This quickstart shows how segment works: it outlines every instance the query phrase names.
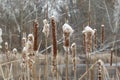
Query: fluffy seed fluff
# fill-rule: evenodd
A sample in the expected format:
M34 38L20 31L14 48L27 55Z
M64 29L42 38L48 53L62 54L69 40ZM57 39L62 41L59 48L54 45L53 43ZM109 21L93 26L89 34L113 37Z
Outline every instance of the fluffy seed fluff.
M62 28L64 33L68 33L69 35L67 36L71 36L74 31L70 25L66 23L62 26ZM64 36L65 36L65 35L64 34Z
M86 26L82 32L82 33L86 33L91 32L93 36L95 32L91 27L87 26Z
M76 47L76 43L74 43L71 45L71 49Z
M100 63L103 67L104 63L101 59L100 59L99 58L98 63Z
M8 42L5 42L5 49L8 49Z
M15 48L12 50L13 54L17 54L17 49Z
M32 42L34 42L34 35L33 34L29 34L28 36L28 40Z
M44 24L42 32L44 33L47 38L49 34L49 25L47 20L45 18L43 21Z

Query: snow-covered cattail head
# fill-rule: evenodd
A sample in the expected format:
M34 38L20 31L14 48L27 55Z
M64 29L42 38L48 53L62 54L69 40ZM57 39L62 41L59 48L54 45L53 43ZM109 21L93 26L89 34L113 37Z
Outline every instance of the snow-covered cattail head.
M44 24L42 32L44 33L47 38L49 34L49 25L46 19L44 19L43 22Z
M71 49L76 48L76 43L74 43L71 45Z
M17 49L15 48L12 50L13 54L17 54Z
M62 26L62 27L64 35L64 37L68 37L71 36L74 31L70 25L66 23Z
M100 59L99 58L98 63L103 66L104 64L104 62Z
M93 36L95 32L92 28L90 28L92 27L86 26L82 32L84 34L85 33L89 33L90 32Z
M48 22L45 18L43 21L44 25L47 24L48 24Z
M8 42L5 42L5 48L7 51L8 47Z
M26 38L24 36L22 39L22 47L25 47L26 42Z
M29 34L28 37L28 41L34 42L34 38L33 34Z
M28 54L27 55L28 51L28 50L25 46L22 51L22 58L25 59Z

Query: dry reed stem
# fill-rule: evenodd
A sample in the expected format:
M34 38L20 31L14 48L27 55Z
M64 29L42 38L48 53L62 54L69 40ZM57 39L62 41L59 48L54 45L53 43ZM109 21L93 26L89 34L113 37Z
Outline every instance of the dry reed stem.
M76 44L74 42L71 47L72 51L73 63L74 67L73 65L74 75L74 80L76 80L76 62L75 58L76 54Z
M34 51L37 51L38 47L38 21L36 19L34 22Z
M45 47L46 47L45 60L45 65L44 76L44 80L48 80L48 73L47 75L48 71L48 60L47 47L47 36L45 36L45 40L46 44Z
M105 26L103 25L101 25L101 44L103 45L104 44L105 36Z
M66 80L70 80L68 78L68 60L69 48L67 46L66 51Z
M112 47L110 52L111 52L110 62L110 66L112 66L113 58L113 49Z
M69 38L69 34L71 33L64 32L64 46L66 50L65 49L66 53L66 80L68 80L68 60L69 48L69 41L70 43Z
M83 34L83 39L84 37L83 42L84 48L84 52L86 55L86 43L85 38L85 34Z
M79 80L83 80L84 77L88 74L91 69L93 69L93 67L99 62L97 61L84 73L79 79ZM88 78L88 80L89 80L89 79Z
M57 38L56 25L54 18L53 16L51 19L52 31L52 37L53 41L52 39L53 47L53 64L52 62L53 69L53 73L56 73L57 71L56 61L57 63L56 59L57 53ZM57 77L56 76L56 78L57 78Z

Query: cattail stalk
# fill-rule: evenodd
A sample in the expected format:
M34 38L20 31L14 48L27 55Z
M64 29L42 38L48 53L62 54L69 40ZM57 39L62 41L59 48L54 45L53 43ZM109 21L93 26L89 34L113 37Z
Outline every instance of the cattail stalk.
M53 63L52 64L53 68L52 72L53 70L53 74L57 73L57 63L56 65L57 61L56 59L57 55L57 38L56 25L54 18L54 17L51 18L52 32L52 37L53 41L52 39L53 47ZM57 78L57 77L56 76L56 78Z
M104 44L105 36L105 26L103 25L101 25L101 44L103 45Z
M76 62L75 58L76 54L76 44L74 42L71 47L72 51L72 55L73 59L72 62L73 60L73 64L74 76L74 80L76 80Z
M110 66L112 66L113 58L113 48L111 48L111 53L110 62Z
M64 35L66 35L64 38L64 43L66 54L66 80L68 80L68 60L69 48L69 38L67 37L65 37L69 34L64 32Z

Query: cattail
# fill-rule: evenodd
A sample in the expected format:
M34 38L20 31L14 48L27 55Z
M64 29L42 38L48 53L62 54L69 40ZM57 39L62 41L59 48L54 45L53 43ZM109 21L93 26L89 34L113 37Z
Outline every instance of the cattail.
M110 52L111 52L110 62L110 66L112 66L113 58L113 49L112 47Z
M44 69L45 74L44 79L47 80L48 79L47 75L48 69L48 60L47 47L47 39L49 35L49 25L46 19L43 20L44 26L42 31L45 35L45 40L46 46L45 44L46 49L45 60L45 71Z
M88 70L90 62L89 56L92 51L92 36L94 35L94 31L91 27L87 26L86 26L82 32L84 34L85 40L85 47L86 51L85 49L87 61L86 62L87 67L86 68L86 72ZM89 73L87 78L89 79Z
M69 48L70 38L71 34L72 36L73 30L70 25L69 25L66 23L65 23L62 28L63 30L63 36L64 40L63 43L64 41L64 46L63 46L66 52L66 80L68 80L68 58Z
M86 49L86 53L89 54L92 52L92 36L94 35L95 31L91 28L88 26L86 26L82 33L85 34L85 39Z
M26 46L27 49L29 54L33 54L33 48L34 42L34 38L33 34L29 34L28 36L28 40L27 40L25 48Z
M38 47L38 21L36 19L34 22L34 51L37 51Z
M94 29L95 33L94 31L94 47L96 50L97 46L97 31L98 30Z
M76 62L75 58L76 54L76 44L74 42L71 46L72 51L72 55L73 61L72 59L73 63L74 67L73 65L74 74L74 80L76 80Z
M101 25L101 44L103 45L104 44L105 36L105 26L103 25Z
M16 48L15 47L12 51L15 59L17 59L17 54L18 52Z
M53 42L52 40L53 46L53 61L52 66L53 64L53 71L52 69L53 73L57 72L57 68L56 63L57 63L56 59L57 55L57 38L56 25L53 15L51 19L52 31L52 36Z
M47 38L49 34L49 25L47 20L45 19L43 20L44 26L42 32L44 33Z
M102 60L98 60L98 80L102 80L102 70L103 64L104 64Z

